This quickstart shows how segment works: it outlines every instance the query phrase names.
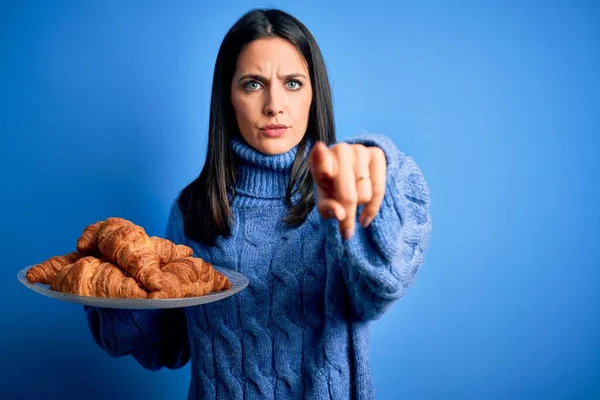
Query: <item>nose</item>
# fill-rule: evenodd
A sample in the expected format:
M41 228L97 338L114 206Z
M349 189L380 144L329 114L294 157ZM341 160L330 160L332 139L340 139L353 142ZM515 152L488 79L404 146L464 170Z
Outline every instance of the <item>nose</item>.
M283 104L284 99L283 98L283 93L276 87L272 86L266 93L265 98L264 113L270 116L274 116L283 113L284 109Z

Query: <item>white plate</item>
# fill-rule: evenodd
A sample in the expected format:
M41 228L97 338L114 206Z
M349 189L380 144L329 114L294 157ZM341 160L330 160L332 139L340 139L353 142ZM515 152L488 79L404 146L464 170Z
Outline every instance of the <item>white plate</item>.
M19 281L28 288L42 295L58 300L96 307L123 309L159 309L189 307L214 302L231 296L239 292L247 286L249 282L247 277L242 274L228 269L212 267L217 271L223 274L230 280L231 288L225 291L210 293L204 296L169 299L136 299L114 298L83 296L55 291L50 289L49 285L39 284L31 284L26 278L26 272L33 266L29 266L19 271L17 276Z

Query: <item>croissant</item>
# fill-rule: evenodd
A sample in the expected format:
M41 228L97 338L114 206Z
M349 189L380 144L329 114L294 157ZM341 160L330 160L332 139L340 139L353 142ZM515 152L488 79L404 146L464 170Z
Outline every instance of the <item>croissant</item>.
M150 238L157 253L159 257L159 261L161 266L178 259L192 256L193 252L192 248L185 245L177 245L169 240L154 236Z
M213 286L213 291L217 292L222 291L229 290L231 287L231 283L227 277L221 273L215 270L215 280Z
M193 251L190 247L183 245L177 245L171 241L153 235L150 239L159 256L160 264L163 265L171 261L179 258L188 257L193 255ZM98 236L99 229L103 221L99 221L95 223L88 225L84 230L82 234L78 239L76 247L78 252L88 255L98 255Z
M222 291L230 288L231 284L228 278L214 269L211 264L193 256L193 249L185 245L178 245L169 240L155 236L149 237L143 228L125 219L117 217L111 217L103 221L98 221L85 227L76 244L76 251L63 255L53 257L29 269L26 275L27 280L32 283L49 284L51 289L56 291L96 297L133 298L146 298L159 299L203 296L213 291Z
M212 289L214 278L214 272L202 259L198 258L189 257L173 261L165 265L161 268L163 273L162 290L150 293L149 298L157 299L162 298L178 298L196 296L200 296L209 293Z
M77 241L76 246L77 251L83 254L96 253L98 250L98 234L102 221L98 221L98 222L88 225L84 230L81 236Z
M215 289L215 282L219 282L217 290L223 290L229 281L226 277L214 270L211 264L200 259L202 258L188 257L178 259L167 264L161 268L163 272L162 290L150 293L148 298L155 299L172 298L193 297L206 295Z
M67 266L60 270L55 279L51 282L50 287L52 290L84 296L88 296L112 298L147 298L148 294L133 278L127 276L120 268L113 264L102 259L91 256L84 256L74 263Z
M48 284L54 280L58 272L68 265L73 263L82 257L78 252L72 252L64 255L54 256L45 261L35 265L28 270L26 274L26 279L33 284L37 283L44 284Z
M155 291L161 289L160 279L161 281L160 259L150 239L145 232L143 228L125 219L116 217L110 217L101 223L98 230L98 247L103 256L109 261L120 267L149 291Z

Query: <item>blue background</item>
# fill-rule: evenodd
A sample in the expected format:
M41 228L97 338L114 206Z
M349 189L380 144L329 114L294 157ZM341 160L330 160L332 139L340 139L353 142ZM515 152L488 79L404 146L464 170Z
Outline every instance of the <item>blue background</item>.
M196 176L204 159L212 71L218 47L229 26L250 7L272 5L290 11L308 25L321 45L332 79L339 139L367 130L390 135L403 152L415 158L431 186L433 228L428 255L415 284L372 329L371 358L375 388L380 399L600 399L600 279L598 250L599 228L600 32L600 7L594 1L408 2L397 4L378 2L232 2L226 6L195 1L3 1L0 10L1 253L2 307L0 322L0 398L184 399L188 390L189 366L177 371L146 372L131 358L111 359L92 342L81 306L45 298L23 287L16 279L18 269L72 249L84 225L115 214L136 221L151 234L163 235L169 205L179 189Z

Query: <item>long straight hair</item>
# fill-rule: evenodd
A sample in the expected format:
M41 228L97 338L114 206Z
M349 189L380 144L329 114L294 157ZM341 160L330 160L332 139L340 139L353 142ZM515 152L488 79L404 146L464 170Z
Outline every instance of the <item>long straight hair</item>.
M291 225L302 224L315 205L312 176L306 155L309 142L323 141L328 145L335 143L335 127L330 86L324 61L320 50L311 32L296 18L280 10L274 9L253 9L242 16L228 31L219 49L214 69L210 110L208 146L204 165L198 177L181 191L178 202L184 219L184 232L188 238L207 245L214 245L218 236L229 237L231 233L230 221L233 217L230 207L230 201L233 197L236 177L234 160L229 142L239 131L231 101L231 82L236 69L238 56L247 44L259 38L283 38L295 46L307 63L312 85L313 96L306 133L300 143L286 191L286 202L289 208L284 222ZM294 204L291 199L297 196L298 200Z

